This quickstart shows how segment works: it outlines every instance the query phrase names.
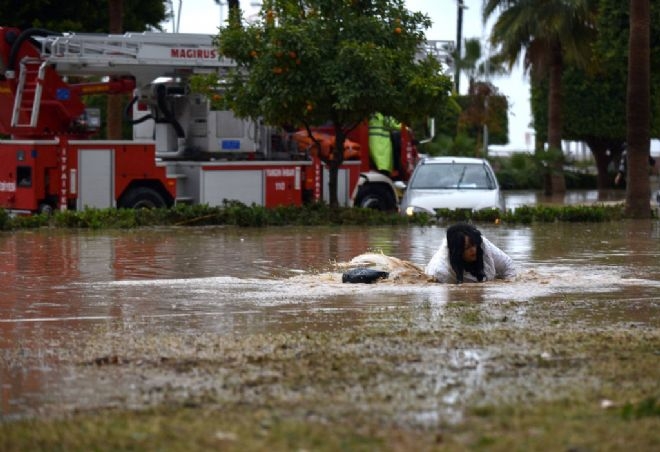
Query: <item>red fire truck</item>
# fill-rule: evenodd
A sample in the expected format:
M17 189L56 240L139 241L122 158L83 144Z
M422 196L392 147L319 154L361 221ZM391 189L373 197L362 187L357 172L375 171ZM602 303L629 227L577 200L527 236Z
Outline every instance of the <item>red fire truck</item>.
M233 62L220 56L208 35L143 32L118 35L80 34L60 34L38 29L22 30L0 26L0 134L8 138L0 142L0 207L19 213L47 212L57 209L164 207L180 203L220 205L227 199L269 207L328 201L327 183L328 169L320 148L331 141L332 135L317 131L318 142L306 143L258 121L239 119L230 111L213 110L206 96L190 91L189 80L192 75L213 73L221 76L233 67ZM395 210L397 199L392 179L407 179L417 159L417 151L405 129L402 133L402 150L397 172L391 178L370 170L367 127L363 126L351 132L345 150L349 158L339 170L338 197L341 205L355 205ZM101 127L101 112L84 104L87 95L132 93L134 97L127 110L134 131L132 140L94 140Z

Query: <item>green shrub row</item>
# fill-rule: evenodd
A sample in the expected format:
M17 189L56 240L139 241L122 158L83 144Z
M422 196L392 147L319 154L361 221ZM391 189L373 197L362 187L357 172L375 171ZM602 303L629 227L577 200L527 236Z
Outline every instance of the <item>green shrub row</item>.
M223 206L211 207L204 205L178 205L170 209L87 209L80 211L58 211L50 215L11 216L7 211L0 209L0 230L12 230L44 227L102 229L127 229L150 226L186 226L229 225L245 227L255 227L297 225L414 225L425 226L442 222L454 222L459 221L517 223L528 224L534 222L600 222L624 219L623 205L524 206L503 213L495 209L488 209L479 211L438 209L436 215L420 214L410 217L368 209L352 208L333 209L324 204L315 204L301 207L285 206L270 209L260 206L248 206L239 202L226 202Z
M0 230L7 230L46 227L103 229L126 229L149 226L185 226L230 225L246 227L254 227L296 225L363 225L408 224L410 219L397 215L368 209L357 209L347 208L333 209L323 204L315 204L302 207L290 206L283 206L272 209L254 205L248 206L239 202L230 201L219 207L210 207L206 205L178 205L169 209L85 209L81 211L57 211L50 215L44 214L25 216L11 216L0 208Z
M496 209L487 209L476 211L465 209L452 210L448 209L437 209L435 219L448 222L457 221L490 222L500 222L512 224L520 223L521 224L557 222L602 222L620 220L624 218L624 205L579 205L557 206L521 206L512 211L508 209L504 214Z

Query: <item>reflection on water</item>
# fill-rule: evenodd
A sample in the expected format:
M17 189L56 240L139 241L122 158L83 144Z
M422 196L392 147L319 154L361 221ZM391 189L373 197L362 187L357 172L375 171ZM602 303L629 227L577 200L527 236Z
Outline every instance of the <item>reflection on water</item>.
M660 285L660 229L657 221L605 224L561 224L522 226L482 225L483 233L508 253L520 266L521 276L516 282L458 286L381 284L375 285L343 285L332 266L367 251L379 251L420 264L428 262L443 238L445 227L411 228L377 227L236 229L232 228L164 228L115 232L24 231L0 235L0 381L2 388L0 416L10 416L38 406L49 391L57 391L58 383L69 376L56 365L72 339L83 341L100 324L118 321L139 331L145 324L161 326L163 330L232 333L244 333L301 329L328 329L360 322L370 310L407 303L426 305L423 323L440 319L446 304L456 302L485 303L496 299L521 303L517 312L521 319L533 300L552 297L576 299L584 308L584 322L658 322L657 292ZM590 305L615 302L626 308L617 308L606 318L590 315ZM328 321L309 313L328 313Z

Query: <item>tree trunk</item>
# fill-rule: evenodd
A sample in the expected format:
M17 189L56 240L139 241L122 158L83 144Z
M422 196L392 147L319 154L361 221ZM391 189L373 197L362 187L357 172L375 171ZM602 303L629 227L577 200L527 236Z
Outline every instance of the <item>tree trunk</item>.
M558 43L554 47L550 68L548 110L548 151L551 157L551 161L548 167L548 173L546 183L546 194L550 195L556 193L564 193L566 189L564 174L563 170L564 160L561 140L562 136L561 95L561 81L563 69L561 50Z
M239 0L227 0L228 12L228 16L230 20L236 20L239 25L241 24L241 17L240 4ZM216 0L216 3L220 3L221 0ZM224 23L219 25L224 26Z
M634 218L651 218L649 174L650 120L650 0L630 0L630 26L627 97L627 165L626 214Z
M108 139L117 140L122 138L122 95L111 95L107 97L107 106L106 110L107 118L107 124L106 135ZM123 0L109 0L109 32L113 34L121 34L123 31Z

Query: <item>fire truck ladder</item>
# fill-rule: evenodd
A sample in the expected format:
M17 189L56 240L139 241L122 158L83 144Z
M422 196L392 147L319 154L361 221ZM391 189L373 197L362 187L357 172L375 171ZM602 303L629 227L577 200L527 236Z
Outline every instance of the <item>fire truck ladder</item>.
M32 128L36 127L38 119L43 89L43 82L47 63L39 59L33 58L25 58L20 63L20 69L13 109L12 111L11 126L16 127ZM29 120L21 122L21 118L29 118Z
M45 38L43 42L42 57L55 66L58 73L62 75L134 76L138 87L146 86L158 77L183 77L199 73L223 73L228 69L235 66L234 62L225 58L219 58L212 36L200 34L176 34L149 32L127 33L122 35L70 34Z

